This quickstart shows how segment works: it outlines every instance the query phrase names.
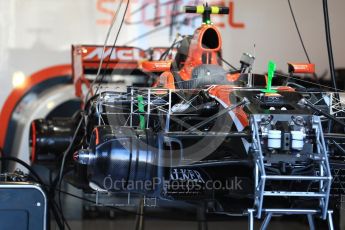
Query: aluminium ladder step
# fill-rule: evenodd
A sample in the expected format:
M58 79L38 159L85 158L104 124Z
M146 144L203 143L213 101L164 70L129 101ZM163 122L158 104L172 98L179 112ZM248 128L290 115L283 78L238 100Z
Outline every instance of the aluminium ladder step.
M282 196L301 197L306 196L311 197L315 197L319 198L326 197L327 194L326 193L308 192L298 192L280 191L264 191L263 194L265 196Z
M329 180L333 179L331 177L323 176L298 176L280 175L267 175L263 176L260 176L264 179L275 180Z

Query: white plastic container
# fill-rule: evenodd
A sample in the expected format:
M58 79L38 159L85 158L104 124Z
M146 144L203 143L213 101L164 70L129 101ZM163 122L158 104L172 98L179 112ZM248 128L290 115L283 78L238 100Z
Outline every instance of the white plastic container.
M269 130L268 133L268 148L272 148L277 149L281 148L281 131L279 130Z
M292 149L298 150L302 150L304 145L304 135L302 131L291 131L292 141Z

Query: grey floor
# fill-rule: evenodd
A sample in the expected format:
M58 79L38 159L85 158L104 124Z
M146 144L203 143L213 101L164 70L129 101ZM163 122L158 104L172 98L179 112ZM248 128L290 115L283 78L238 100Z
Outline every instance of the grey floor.
M135 230L135 220L115 219L117 220L96 220L74 221L69 221L72 230L92 230L96 229L103 230L111 230L115 229L126 230ZM199 230L198 222L180 221L175 221L153 220L149 220L144 222L144 229L147 230L177 230ZM227 230L234 229L239 230L244 229L248 229L248 225L246 219L227 222L229 221L213 222L207 222L207 230ZM304 230L309 229L306 223L298 222L276 220L272 220L271 224L270 224L268 229L271 230L277 229L282 230ZM260 223L256 223L255 229L260 229L259 224ZM57 229L53 223L52 229Z
M64 202L64 214L70 218L69 223L72 230L114 230L112 229L121 230L136 230L136 221L135 217L124 215L116 216L116 214L111 218L105 217L109 215L107 214L92 218L94 219L81 220L80 212L81 202L71 197L65 197ZM200 230L198 222L186 221L158 220L159 219L144 219L144 229L147 230L187 230ZM300 217L296 220L292 217L285 218L277 217L273 217L268 228L269 230L273 230L277 229L282 230L305 230L309 229L306 217ZM202 230L229 230L234 229L239 230L244 229L248 229L247 217L235 218L230 221L207 221L207 228ZM260 222L255 222L255 230L260 228ZM52 230L58 229L53 221L51 225ZM316 223L316 229L327 229L326 227L322 227ZM343 220L345 216L345 208L344 208L341 215ZM73 194L78 194L78 190L71 189ZM342 220L342 226L340 229L345 230L345 225Z

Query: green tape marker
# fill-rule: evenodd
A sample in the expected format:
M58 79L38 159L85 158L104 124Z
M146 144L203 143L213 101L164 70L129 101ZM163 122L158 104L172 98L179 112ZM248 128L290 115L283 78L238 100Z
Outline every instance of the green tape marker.
M144 104L144 100L142 95L138 95L137 97L138 103L138 109L139 113L140 113L144 113L145 111ZM139 120L140 124L139 124L141 129L145 129L145 115L141 115L141 114L139 116Z
M271 88L272 86L272 82L274 75L274 74L276 70L276 63L272 61L269 61L268 66L268 76L266 88L263 92L268 93L273 93L277 92L276 90L272 90Z

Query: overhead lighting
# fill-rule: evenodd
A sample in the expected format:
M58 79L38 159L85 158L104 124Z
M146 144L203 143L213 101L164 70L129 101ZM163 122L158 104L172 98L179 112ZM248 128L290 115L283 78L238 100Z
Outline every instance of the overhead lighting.
M55 102L53 101L51 101L47 103L47 109L53 109L55 106Z
M19 71L15 71L12 76L12 84L14 88L20 88L24 86L25 85L26 77L24 73L25 72Z

